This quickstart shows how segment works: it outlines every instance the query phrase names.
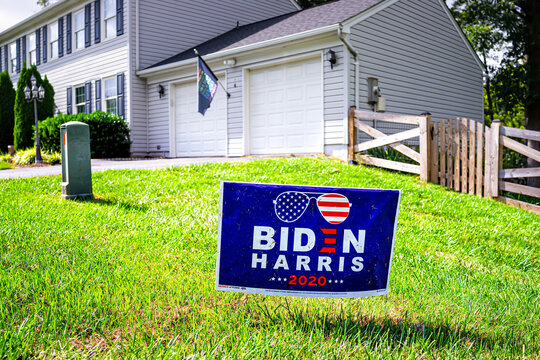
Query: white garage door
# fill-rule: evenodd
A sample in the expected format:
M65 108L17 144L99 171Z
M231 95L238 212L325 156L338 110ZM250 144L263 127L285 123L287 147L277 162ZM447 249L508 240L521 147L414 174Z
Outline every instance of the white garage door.
M175 111L176 129L176 157L211 156L226 156L227 110L227 100L226 95L220 86L210 106L203 117L198 111L198 99L197 86L196 81L182 84L176 86L176 107Z
M320 57L250 71L250 150L252 154L312 153L324 151L323 125L322 68Z

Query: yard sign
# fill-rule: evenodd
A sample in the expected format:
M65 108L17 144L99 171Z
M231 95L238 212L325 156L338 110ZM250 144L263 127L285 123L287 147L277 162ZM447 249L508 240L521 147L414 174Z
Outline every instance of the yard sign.
M398 214L400 190L382 190L221 182L216 285L216 290L276 295L314 297L357 297L383 295L387 293Z

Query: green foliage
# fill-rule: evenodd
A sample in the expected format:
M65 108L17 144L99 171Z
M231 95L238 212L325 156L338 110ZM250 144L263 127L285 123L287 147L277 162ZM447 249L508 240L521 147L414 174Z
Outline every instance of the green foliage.
M28 69L25 63L21 71L17 85L14 112L15 116L14 133L14 145L17 150L34 146L35 126L35 118L33 102L28 102L25 98L24 90L25 86L31 87L30 79L33 74L36 79L36 87L42 85L45 90L45 99L37 104L38 119L44 119L54 115L54 89L46 77L42 80L41 76L34 64Z
M381 146L383 147L372 148L367 150L367 154L374 157L393 161L406 163L413 164L419 164L413 160L400 152L389 146ZM417 148L414 150L418 151L419 146L410 146L405 143L408 147Z
M0 160L0 170L10 169L13 168L13 165L6 161L4 161Z
M4 358L238 359L537 359L540 349L540 297L539 216L489 199L446 190L441 186L420 182L416 176L404 175L372 167L350 166L326 159L291 158L132 171L124 170L93 173L94 201L61 201L60 176L0 181L2 200L0 204L0 284L0 347ZM315 299L257 295L215 291L216 239L218 229L220 180L383 189L403 189L394 248L388 296L348 299Z
M27 148L29 149L21 150L17 151L11 160L13 164L18 165L31 165L35 163L35 157L36 155L35 148ZM61 163L61 154L57 152L52 152L42 151L42 159L44 163L51 165L57 164Z
M9 162L11 158L11 155L7 153L3 154L4 153L0 153L0 161Z
M65 115L61 114L55 117L48 118L40 122L39 129L42 148L49 151L60 152L60 125L72 121L78 121L88 124L90 128L90 136L91 158L98 158L130 157L130 140L128 124L120 117L116 115L103 112L95 112L91 114L81 114Z
M0 152L7 151L7 145L13 145L14 112L15 96L15 91L13 87L13 84L7 71L0 72Z
M311 8L312 7L327 3L336 0L297 0L298 5L303 9Z

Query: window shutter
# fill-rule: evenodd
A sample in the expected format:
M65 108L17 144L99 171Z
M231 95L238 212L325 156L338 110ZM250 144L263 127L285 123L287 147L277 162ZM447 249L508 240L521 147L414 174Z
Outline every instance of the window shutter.
M41 48L40 43L41 45L40 39L41 29L38 28L35 32L36 46L36 65L40 65L41 61Z
M64 40L63 42L64 36L64 26L63 28L64 21L63 17L62 17L58 19L58 55L59 57L63 57L64 53Z
M100 43L101 28L100 17L101 13L100 8L100 1L102 0L95 0L94 3L94 25L95 23L94 29L95 33L94 42L96 43Z
M6 70L10 71L7 69L9 69L8 60L8 45L5 45L4 48L4 61L6 68Z
M21 40L19 37L16 41L16 61L17 59L16 68L16 72L19 73L21 69Z
M66 54L71 54L72 52L72 14L70 13L66 15Z
M117 73L117 114L120 116L125 117L124 98L125 95L124 90L124 75L123 73L119 73L118 75Z
M124 31L124 21L123 12L124 14L123 5L123 0L116 0L117 11L116 16L117 32L117 36L122 35Z
M67 104L66 112L68 115L72 114L72 87L68 87L67 90L66 94Z
M22 67L26 61L26 36L23 36L21 39L21 69Z
M1 46L0 48L0 72L4 71L3 70L3 61L2 50L3 50Z
M102 110L101 97L101 81L100 79L95 81L95 109L96 111L100 111Z
M91 83L92 82L88 81L86 82L85 83L85 112L89 114L92 113L92 105L91 101L92 99L92 88Z
M91 4L87 4L85 7L85 47L89 47L91 44Z
M47 31L47 27L45 24L42 29L42 51L43 49L42 55L42 59L44 64L47 63L48 52L47 49L48 38Z

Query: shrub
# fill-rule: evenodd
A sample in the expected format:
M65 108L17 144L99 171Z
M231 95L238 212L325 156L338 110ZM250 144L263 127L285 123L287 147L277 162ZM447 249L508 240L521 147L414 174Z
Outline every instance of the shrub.
M12 163L18 165L31 165L35 163L35 148L27 148L29 149L21 150L17 151L12 159ZM42 158L44 163L51 165L57 164L61 163L61 154L57 152L42 152Z
M39 127L41 144L43 149L49 151L56 152L60 151L60 125L72 121L77 121L85 123L89 125L90 135L91 158L130 157L130 145L129 128L126 122L120 117L116 115L103 112L95 112L91 114L61 115L41 121Z
M28 69L25 62L21 71L17 85L14 110L15 117L13 135L15 148L18 150L34 146L33 142L35 118L33 102L26 102L24 91L25 86L31 86L30 81L32 74L36 79L36 84L38 88L41 84L45 90L45 99L37 104L38 115L38 119L44 119L54 115L54 90L52 86L49 82L46 77L42 80L41 76L34 64Z
M11 155L6 153L7 154L4 154L0 153L0 161L9 162L11 159Z
M13 144L14 113L15 95L15 91L13 87L13 84L6 70L0 73L0 152L7 151L7 146Z

